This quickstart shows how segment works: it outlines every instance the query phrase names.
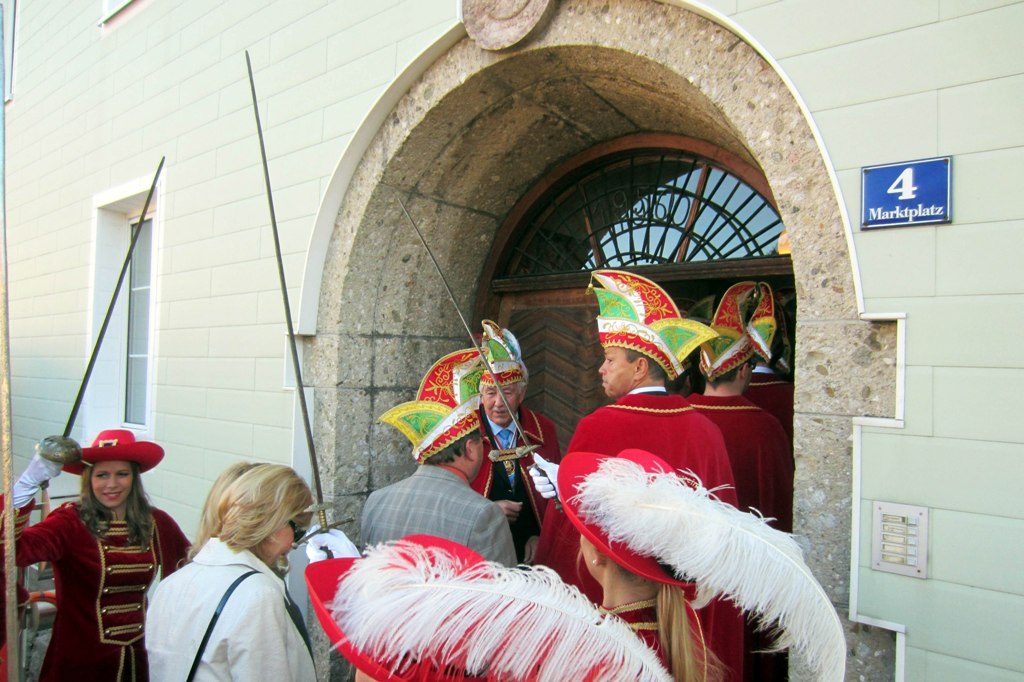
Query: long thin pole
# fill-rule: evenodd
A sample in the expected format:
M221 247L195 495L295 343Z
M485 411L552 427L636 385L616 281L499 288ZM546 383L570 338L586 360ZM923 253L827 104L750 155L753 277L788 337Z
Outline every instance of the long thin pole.
M102 323L92 349L91 354L63 432L63 438L69 437L79 411L103 340L111 319L122 286L127 274L136 245L143 228L143 224L147 213L166 158L162 157L157 168L147 195L139 221L133 232L131 240Z
M292 319L280 242L267 159L250 56L247 50L245 55L260 150L277 265L292 362L308 451L310 459L319 524L322 530L328 527L317 458L305 394Z
M0 101L0 234L0 266L2 270L0 277L0 368L0 447L2 455L4 503L3 518L5 597L5 636L7 656L7 679L13 681L20 679L19 662L19 646L17 612L14 515L13 501L10 492L13 486L12 416L11 403L10 331L9 322L7 231L5 193L5 129L4 106ZM3 22L3 6L0 4L0 94L5 93L5 78Z
M396 198L410 224L414 230L439 276L448 295L449 299L470 339L472 346L477 350L485 367L497 384L498 379L482 347L477 344L472 331L466 319L463 315L445 275L417 224L413 219L401 198L396 191ZM500 385L497 385L497 391L504 406L511 416L512 421L522 438L527 449L531 446L527 433L522 429L515 412L510 406Z

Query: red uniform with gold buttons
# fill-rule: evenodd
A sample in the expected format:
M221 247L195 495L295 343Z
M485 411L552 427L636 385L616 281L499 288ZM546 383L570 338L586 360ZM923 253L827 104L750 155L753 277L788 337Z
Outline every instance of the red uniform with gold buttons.
M114 520L104 538L96 538L80 520L77 504L69 502L56 509L43 521L24 529L17 541L17 565L25 566L44 561L52 562L57 596L57 614L50 643L40 674L40 680L148 680L148 668L144 643L144 622L146 607L146 592L159 569L164 577L174 571L185 558L190 543L172 518L158 509L152 509L154 523L148 546L130 544L126 522ZM18 517L27 516L32 504L18 510Z

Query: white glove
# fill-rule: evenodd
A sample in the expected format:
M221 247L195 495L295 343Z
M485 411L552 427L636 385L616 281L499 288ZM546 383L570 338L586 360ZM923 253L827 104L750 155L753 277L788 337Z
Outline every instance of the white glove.
M324 550L329 550L334 558L359 557L360 553L356 547L341 530L331 529L326 532L317 534L310 537L306 545L306 553L310 563L328 559L328 555ZM315 532L316 525L310 531Z
M557 497L557 480L559 465L546 461L543 457L536 453L533 454L534 465L529 468L530 475L533 480L535 489L545 499L549 499Z
M12 495L12 503L15 508L21 508L30 502L34 497L39 487L44 483L58 476L62 469L62 465L42 458L39 454L35 454L30 461L28 466L13 486Z

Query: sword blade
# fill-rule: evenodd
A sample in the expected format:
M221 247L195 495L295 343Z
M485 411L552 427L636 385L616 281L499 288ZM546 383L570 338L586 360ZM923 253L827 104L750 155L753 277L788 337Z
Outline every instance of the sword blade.
M304 387L293 326L277 223L264 139L260 118L256 91L250 56L247 50L245 56L260 151L276 259L292 364L300 407L314 485L315 502L320 508L317 513L320 526L324 528L328 526L325 509L323 507L323 496L319 469L304 390Z
M98 353L108 327L133 255L156 187L166 158L162 157L154 175L153 179L143 206L142 212L133 234L101 326L96 339L85 371L63 432L63 437L68 438L72 430L93 370L98 357Z
M521 426L514 410L512 410L501 386L497 384L497 377L482 347L477 344L471 329L460 309L450 286L444 273L417 224L410 214L405 204L396 192L395 196L404 214L418 237L435 269L439 275L446 291L449 299L469 337L471 345L479 354L487 370L494 379L497 386L497 392L504 406L511 416L512 421L522 438L526 448L530 448L532 445L526 433Z

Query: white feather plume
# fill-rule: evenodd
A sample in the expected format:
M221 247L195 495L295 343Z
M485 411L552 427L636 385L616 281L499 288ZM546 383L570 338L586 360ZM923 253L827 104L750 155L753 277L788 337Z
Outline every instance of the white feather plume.
M463 670L492 679L554 681L581 679L598 672L589 679L663 681L671 679L657 657L621 619L603 616L576 588L564 584L555 572L543 567L510 569L488 562L465 569L443 550L403 542L372 548L341 581L330 611L350 641L361 651L391 666L400 675L418 660L430 660L441 669Z
M745 611L755 613L763 626L777 632L776 648L788 648L804 658L822 680L843 680L846 654L843 627L829 599L804 562L800 548L789 534L771 528L762 517L741 511L721 501L700 484L695 490L676 474L651 474L632 461L610 457L577 488L580 516L602 528L612 541L628 544L633 551L655 557L674 568L680 576L697 583L702 594L725 595ZM699 481L691 472L683 472L683 477Z

